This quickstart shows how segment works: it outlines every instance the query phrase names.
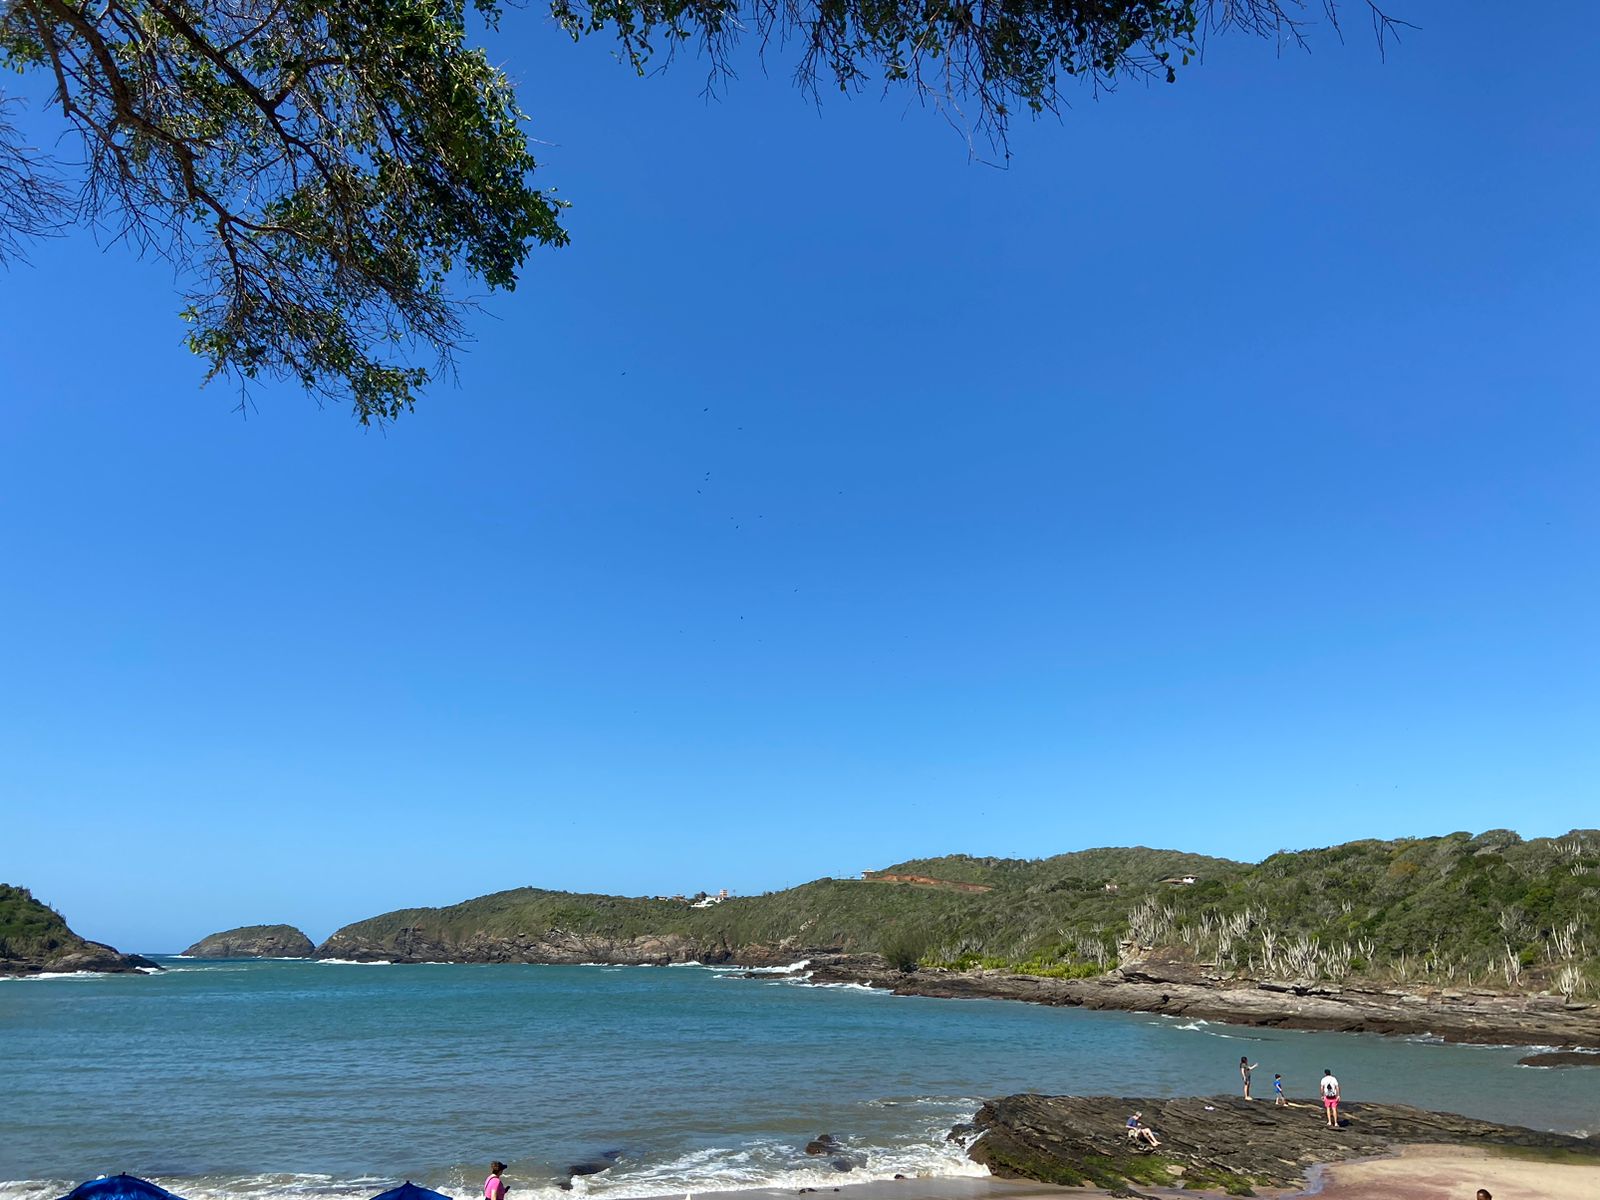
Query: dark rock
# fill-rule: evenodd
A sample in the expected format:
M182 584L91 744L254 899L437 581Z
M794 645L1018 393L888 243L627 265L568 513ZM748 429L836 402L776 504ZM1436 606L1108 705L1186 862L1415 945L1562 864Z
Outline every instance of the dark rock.
M196 958L300 958L312 956L315 946L301 930L287 924L247 926L212 934L196 943L183 952L185 956Z
M842 1172L848 1172L854 1169L854 1165L848 1158L836 1157L831 1160L830 1165L837 1171Z
M1503 1125L1401 1105L1348 1103L1341 1106L1342 1124L1337 1130L1326 1126L1320 1106L1308 1101L1283 1108L1233 1097L1162 1099L1020 1095L987 1102L974 1119L984 1135L970 1147L969 1158L988 1166L995 1175L1065 1185L1126 1189L1134 1186L1212 1188L1245 1195L1254 1187L1300 1187L1311 1164L1386 1154L1402 1144L1496 1145L1568 1150L1600 1160L1600 1146L1586 1139ZM1128 1141L1125 1124L1128 1114L1138 1109L1163 1143L1159 1148L1141 1153Z
M1558 1052L1536 1053L1518 1059L1519 1065L1545 1067L1588 1066L1600 1066L1600 1053L1564 1051Z
M824 1133L811 1141L805 1146L804 1151L807 1155L822 1155L831 1153L840 1147L841 1143L832 1134Z

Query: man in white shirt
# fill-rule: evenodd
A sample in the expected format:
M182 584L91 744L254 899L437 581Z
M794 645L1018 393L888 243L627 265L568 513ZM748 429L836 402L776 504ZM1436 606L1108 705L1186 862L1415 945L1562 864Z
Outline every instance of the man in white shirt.
M1320 1081L1320 1086L1328 1127L1338 1128L1338 1108L1340 1097L1340 1083L1330 1070L1325 1069L1324 1075Z

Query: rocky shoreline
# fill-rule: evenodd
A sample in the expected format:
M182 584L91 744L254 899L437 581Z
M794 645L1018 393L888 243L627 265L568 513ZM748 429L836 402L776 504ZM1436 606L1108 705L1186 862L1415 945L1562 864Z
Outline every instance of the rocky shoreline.
M1320 1106L1308 1100L1286 1108L1230 1097L1145 1098L1024 1095L987 1101L970 1124L952 1131L952 1138L972 1140L968 1156L1000 1177L1074 1186L1091 1185L1112 1190L1112 1195L1141 1196L1140 1187L1217 1189L1233 1195L1253 1195L1256 1188L1304 1187L1309 1170L1317 1165L1390 1154L1406 1144L1511 1148L1600 1166L1600 1147L1593 1140L1504 1125L1397 1104L1352 1104L1342 1106L1340 1128L1327 1127ZM1126 1119L1136 1110L1161 1141L1160 1147L1142 1151L1126 1136Z
M414 924L375 940L354 929L338 931L315 950L316 957L363 961L662 965L691 962L755 968L788 965L805 959L816 982L859 983L901 994L943 998L1002 999L1092 1009L1145 1012L1249 1026L1435 1037L1448 1042L1527 1045L1566 1050L1600 1049L1600 1005L1545 993L1510 993L1420 986L1404 988L1291 980L1254 980L1218 975L1172 951L1149 952L1100 976L1060 979L989 970L893 969L881 956L845 953L839 946L808 946L792 938L773 944L743 944L671 934L618 938L552 929L535 935L480 932L447 941Z
M35 958L0 958L0 977L13 977L84 972L103 973L126 973L161 970L160 965L143 956L122 953L107 945L82 940L80 944L60 952Z
M851 982L890 990L898 994L945 998L1004 999L1091 1009L1145 1012L1251 1026L1437 1037L1447 1042L1552 1046L1570 1049L1600 1049L1600 1004L1564 1001L1561 997L1447 990L1384 990L1302 982L1204 979L1182 965L1149 960L1088 979L1062 980L997 972L957 972L923 968L902 974L878 960L843 957L814 965L813 978L825 982Z
M954 971L924 967L908 972L896 971L878 955L843 954L838 947L808 947L791 940L772 945L732 945L675 935L611 938L552 930L538 936L479 933L460 941L446 942L410 927L380 942L339 931L315 950L316 956L360 961L660 965L691 962L755 968L788 965L805 959L816 982L856 983L910 995L942 998L1003 999L1091 1009L1145 1012L1249 1026L1436 1037L1449 1042L1526 1045L1565 1049L1600 1049L1600 1005L1544 994L1514 994L1442 988L1390 988L1283 980L1248 980L1209 975L1203 968L1174 956L1152 954L1096 977L1059 979L986 970Z

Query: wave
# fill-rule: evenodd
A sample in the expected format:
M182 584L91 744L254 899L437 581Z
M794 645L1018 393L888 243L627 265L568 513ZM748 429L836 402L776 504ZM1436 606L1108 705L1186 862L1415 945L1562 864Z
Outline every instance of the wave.
M778 966L743 968L720 968L726 970L735 969L747 974L757 975L772 974L794 974L805 971L810 964L811 959L805 959L783 966Z
M988 1178L989 1170L967 1158L964 1146L944 1140L953 1120L970 1117L976 1106L968 1099L913 1098L904 1103L920 1107L917 1135L897 1144L846 1143L839 1156L856 1164L847 1172L838 1170L828 1156L809 1157L793 1139L757 1138L741 1146L699 1148L656 1162L627 1162L604 1172L572 1179L570 1193L558 1185L526 1189L537 1200L563 1200L575 1196L590 1200L629 1200L692 1193L813 1187L825 1192L836 1186L894 1179L897 1174L914 1178L959 1177Z
M893 1179L897 1174L913 1178L988 1177L989 1171L967 1158L964 1146L944 1140L951 1121L970 1116L976 1107L968 1098L913 1097L881 1102L918 1109L917 1129L911 1138L890 1145L850 1141L837 1155L856 1164L850 1171L840 1171L828 1156L808 1157L796 1140L760 1136L742 1145L698 1148L655 1161L628 1159L606 1170L564 1181L527 1182L514 1178L515 1194L525 1200L635 1200L692 1193L811 1187L824 1191L842 1185ZM373 1175L338 1177L317 1173L281 1174L152 1178L152 1182L188 1200L366 1200L400 1181ZM0 1200L55 1200L79 1184L78 1179L0 1181ZM475 1168L462 1167L413 1177L416 1182L462 1200L472 1200L477 1187Z
M890 990L856 982L813 982L808 975L800 978L791 978L775 981L778 985L815 989L852 990L878 995L889 996L894 995Z
M86 971L72 971L70 972L41 972L27 975L11 976L0 976L0 980L34 981L80 979L86 979L107 977L110 973L106 972Z
M365 966L388 965L395 965L391 960L352 960L337 958L326 958L315 960L319 963L330 965L361 965Z
M1163 1026L1154 1020L1146 1023L1150 1025L1175 1031L1190 1031L1225 1040L1267 1041L1266 1037L1237 1032L1229 1033L1210 1028L1210 1022L1204 1019L1194 1019L1184 1024ZM1169 1014L1162 1015L1170 1018Z

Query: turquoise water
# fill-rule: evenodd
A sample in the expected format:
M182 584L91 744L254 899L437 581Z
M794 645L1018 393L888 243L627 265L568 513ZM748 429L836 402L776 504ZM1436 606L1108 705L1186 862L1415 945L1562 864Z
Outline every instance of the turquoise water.
M1403 1101L1562 1131L1600 1131L1600 1071L1517 1068L1522 1049L1462 1047L1368 1036L1252 1030L1132 1014L1094 1013L1003 1002L908 999L850 987L808 986L802 972L744 980L714 969L346 964L293 961L204 963L169 959L163 975L68 977L0 982L0 1181L0 1200L44 1200L93 1175L129 1170L201 1200L364 1197L406 1177L462 1198L476 1196L488 1159L506 1160L516 1196L556 1197L570 1166L616 1152L608 1171L578 1180L574 1195L612 1198L973 1170L943 1135L987 1097L1022 1090L1139 1095L1232 1092L1240 1053L1259 1061L1258 1094L1282 1071L1293 1095L1309 1096L1324 1065L1335 1069L1349 1099ZM846 1140L865 1160L846 1178L801 1152L805 1141L826 1130Z

